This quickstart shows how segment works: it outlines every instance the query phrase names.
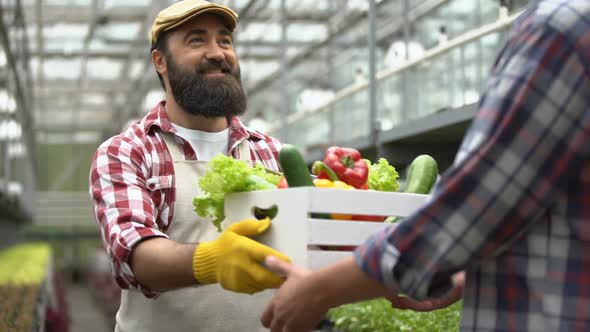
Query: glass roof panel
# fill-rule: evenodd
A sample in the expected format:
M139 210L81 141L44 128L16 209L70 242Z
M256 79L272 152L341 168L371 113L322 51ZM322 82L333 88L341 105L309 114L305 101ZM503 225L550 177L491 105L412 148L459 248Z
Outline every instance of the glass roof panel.
M0 48L0 67L4 67L6 65L7 61L6 57L6 53L5 53L3 48Z
M252 82L258 81L268 75L268 73L273 72L278 69L280 65L278 61L265 61L265 62L249 60L241 61L242 74L245 81Z
M5 113L14 113L16 109L16 101L14 97L10 92L5 89L0 89L0 114Z
M161 101L165 99L165 92L160 89L156 89L158 90L152 90L148 92L144 98L142 105L142 109L147 113L152 110L154 106L158 104Z
M136 60L138 61L133 61L130 66L129 75L132 80L136 79L147 69L144 66L145 61L141 60Z
M37 76L39 68L39 58L34 56L30 58L29 63L29 67L33 80L37 80L38 78Z
M298 12L305 11L324 11L330 9L329 1L305 0L287 0L287 7L289 11L300 11ZM272 0L268 6L280 10L281 0Z
M46 0L46 4L49 5L71 5L86 6L90 6L92 1L93 0Z
M73 133L69 132L65 133L61 132L48 133L44 132L38 132L37 139L47 144L65 144L78 143L80 144L97 142L101 137L102 132L98 131L78 131Z
M32 39L36 39L37 37L37 25L32 22L28 22L26 27L26 31L27 37L29 40L29 41Z
M281 24L277 23L249 23L244 31L240 32L238 43L241 41L281 41ZM324 39L327 37L327 28L325 24L301 23L293 23L288 26L287 35L288 40L297 41L316 41Z
M108 9L120 7L144 7L149 6L150 2L151 1L141 0L127 0L123 1L119 0L105 0L104 5L105 9ZM177 1L168 1L171 3Z
M28 42L29 50L31 54L37 54L39 51L37 47L37 40L32 38L28 40Z
M89 27L88 28L88 24L68 23L58 23L53 25L43 26L43 38L46 40L52 40L57 39L61 40L65 39L72 40L79 40L83 39L87 36Z
M85 110L78 107L74 109L70 107L65 109L61 108L53 108L45 111L44 124L50 127L74 126L83 121L86 123L90 123L98 125L107 123L112 120L110 112L98 112L94 110Z
M128 53L131 48L129 44L123 43L108 43L102 40L93 39L89 45L89 50L94 51L102 51L116 53Z
M141 27L141 23L137 22L130 23L111 23L99 29L98 36L108 39L119 40L127 40L134 39L138 36Z
M245 46L241 46L238 40L236 44L236 53L241 54L254 54L262 56L274 56L278 55L280 45L273 46L269 45L262 45L254 47Z
M79 78L81 69L81 60L78 56L78 58L72 58L66 59L62 58L48 59L44 60L43 71L46 78L53 79L75 79Z
M296 23L288 25L287 34L289 40L302 41L316 41L326 39L328 34L327 27L325 24Z
M251 0L218 0L220 1L216 1L216 3L226 6L230 6L233 10L238 11L247 5L250 1ZM175 2L173 1L168 1L171 2Z
M89 105L104 105L108 104L108 98L106 94L100 93L85 93L81 95L81 99L84 104Z
M4 119L0 121L0 141L8 139L12 140L20 138L22 135L22 129L21 124L13 119Z
M64 55L68 55L73 52L78 52L82 50L84 46L84 40L62 40L56 39L49 41L45 41L44 46L44 51L55 52L63 52Z
M87 65L87 73L90 78L107 79L114 79L119 78L122 67L121 61L113 60L109 58L98 58L94 59L89 59Z

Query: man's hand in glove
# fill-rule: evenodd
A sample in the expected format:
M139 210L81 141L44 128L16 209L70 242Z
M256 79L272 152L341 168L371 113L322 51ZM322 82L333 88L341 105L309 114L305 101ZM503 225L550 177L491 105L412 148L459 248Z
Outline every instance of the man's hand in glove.
M220 283L223 288L235 292L252 294L270 288L277 288L283 283L284 279L274 274L262 265L266 257L271 255L288 262L291 262L288 257L273 249L247 237L262 234L270 227L271 221L268 217L262 220L249 219L231 225L214 241L201 243L197 246L193 258L193 272L196 279L200 284Z

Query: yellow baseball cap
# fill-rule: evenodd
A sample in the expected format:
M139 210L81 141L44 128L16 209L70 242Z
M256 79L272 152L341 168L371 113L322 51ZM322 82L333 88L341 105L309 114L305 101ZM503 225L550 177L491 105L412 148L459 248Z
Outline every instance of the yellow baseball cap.
M218 15L225 21L229 30L234 31L237 24L238 15L233 10L228 7L211 3L203 0L184 0L175 3L161 11L156 17L153 23L150 38L150 43L152 46L156 44L161 33L179 26L196 16L206 13L210 13Z

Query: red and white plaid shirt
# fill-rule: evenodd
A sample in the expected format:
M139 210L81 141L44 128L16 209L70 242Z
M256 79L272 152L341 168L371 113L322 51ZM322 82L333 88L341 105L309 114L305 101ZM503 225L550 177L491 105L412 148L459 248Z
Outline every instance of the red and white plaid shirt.
M168 237L165 233L173 220L175 196L174 173L173 162L160 132L176 133L165 111L165 103L161 102L139 122L132 124L121 133L105 141L97 150L92 163L90 173L90 192L94 205L94 211L111 264L113 274L122 289L139 288L147 297L154 297L158 293L139 285L128 263L132 248L143 239L151 237ZM282 146L278 140L245 127L237 117L233 117L230 122L230 133L228 155L239 158L238 145L244 140L248 141L252 160L260 161L267 169L279 171L278 152ZM197 160L196 153L188 142L177 136L178 140L182 142L186 160Z

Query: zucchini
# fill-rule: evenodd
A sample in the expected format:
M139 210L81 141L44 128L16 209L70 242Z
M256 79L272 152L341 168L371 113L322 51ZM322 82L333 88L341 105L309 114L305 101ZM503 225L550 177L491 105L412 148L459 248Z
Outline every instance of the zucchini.
M429 194L433 187L438 177L438 166L436 160L429 155L423 154L425 155L420 155L413 160L408 169L408 172L406 184L404 192L408 193Z
M309 170L300 152L295 146L285 143L279 153L279 162L286 180L289 187L314 186Z

